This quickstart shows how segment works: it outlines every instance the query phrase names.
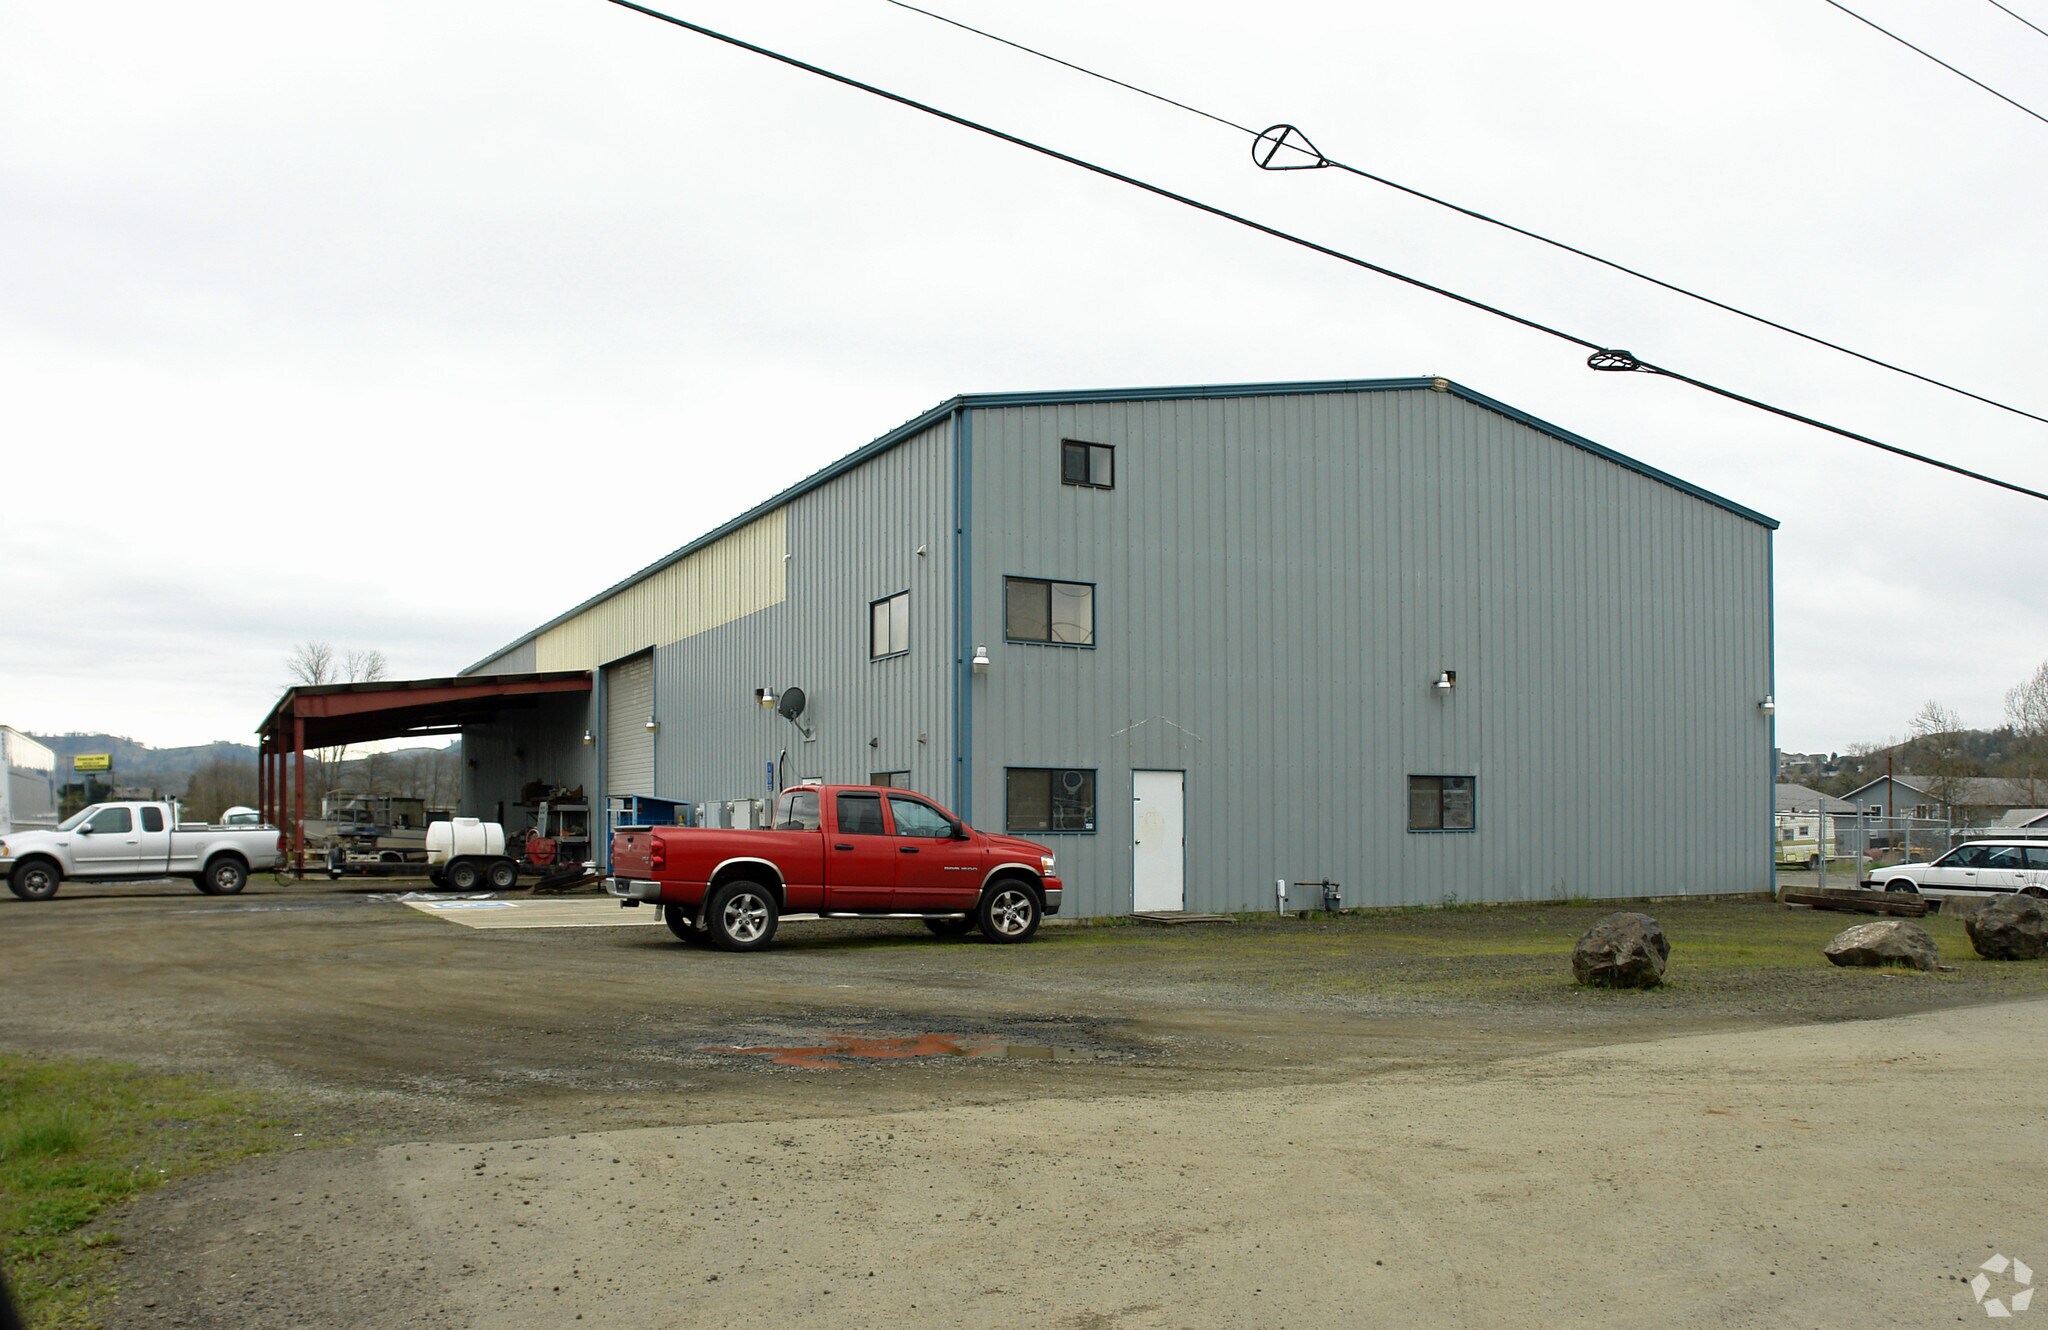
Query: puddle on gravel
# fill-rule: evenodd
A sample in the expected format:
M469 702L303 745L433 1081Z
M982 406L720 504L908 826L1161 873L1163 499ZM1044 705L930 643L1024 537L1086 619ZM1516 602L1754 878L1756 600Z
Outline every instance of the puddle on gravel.
M826 1035L818 1043L745 1046L709 1046L698 1049L702 1053L761 1058L773 1065L812 1069L842 1069L857 1062L920 1059L961 1058L1030 1061L1095 1061L1115 1056L1108 1052L1012 1042L1001 1037L948 1034L924 1034L903 1036Z

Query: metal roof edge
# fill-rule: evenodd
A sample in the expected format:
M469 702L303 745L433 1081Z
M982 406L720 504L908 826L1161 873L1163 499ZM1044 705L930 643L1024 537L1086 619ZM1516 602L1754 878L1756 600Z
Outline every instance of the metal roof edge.
M1419 390L1433 387L1437 379L1428 376L1372 379L1287 381L1266 383L960 394L944 401L590 597L457 672L461 678L631 586L855 468L962 409L1023 406ZM1444 380L1448 393L1775 531L1780 524L1770 517L1452 381Z

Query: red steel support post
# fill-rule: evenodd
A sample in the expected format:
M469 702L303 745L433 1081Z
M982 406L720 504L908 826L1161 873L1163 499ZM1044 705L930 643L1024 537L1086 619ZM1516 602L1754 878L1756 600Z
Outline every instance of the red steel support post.
M293 845L293 866L298 876L303 876L304 864L305 751L304 720L294 717L293 749L296 772L294 782Z

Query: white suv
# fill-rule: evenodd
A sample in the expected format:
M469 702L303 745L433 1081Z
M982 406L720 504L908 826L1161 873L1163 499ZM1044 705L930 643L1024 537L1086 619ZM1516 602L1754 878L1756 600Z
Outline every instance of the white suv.
M1930 863L1906 864L1874 870L1869 884L1890 891L1918 893L1934 897L1954 895L1982 896L2018 893L2048 897L2048 840L1974 841L1958 846Z

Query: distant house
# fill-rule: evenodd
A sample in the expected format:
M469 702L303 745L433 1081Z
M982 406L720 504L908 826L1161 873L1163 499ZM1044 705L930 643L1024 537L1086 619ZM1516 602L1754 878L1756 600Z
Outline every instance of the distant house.
M1852 851L1857 835L1853 824L1859 809L1856 804L1797 784L1781 783L1774 786L1775 798L1774 849L1778 864L1809 864L1822 855L1833 857Z
M2000 824L2017 809L2040 810L2048 801L2048 783L2024 778L1983 777L1933 778L1912 774L1897 773L1874 780L1842 796L1872 819L1906 818L1947 822L1960 827L1987 827Z

